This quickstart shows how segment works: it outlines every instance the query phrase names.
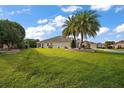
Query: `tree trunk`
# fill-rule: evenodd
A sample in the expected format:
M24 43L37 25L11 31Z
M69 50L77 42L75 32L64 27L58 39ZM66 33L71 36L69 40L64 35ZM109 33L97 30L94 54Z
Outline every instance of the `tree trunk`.
M74 34L74 37L75 47L76 49L76 36Z
M83 33L81 33L81 39L80 48L84 47L83 46Z
M11 48L11 46L9 42L7 45L8 46L8 50L12 49Z

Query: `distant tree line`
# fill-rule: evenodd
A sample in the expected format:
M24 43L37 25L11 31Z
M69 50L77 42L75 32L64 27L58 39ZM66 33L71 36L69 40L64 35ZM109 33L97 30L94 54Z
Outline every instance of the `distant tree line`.
M106 41L105 44L105 48L111 49L115 47L111 46L115 44L115 41Z
M26 39L24 40L25 44L25 48L36 48L37 46L37 42L40 40L36 39Z

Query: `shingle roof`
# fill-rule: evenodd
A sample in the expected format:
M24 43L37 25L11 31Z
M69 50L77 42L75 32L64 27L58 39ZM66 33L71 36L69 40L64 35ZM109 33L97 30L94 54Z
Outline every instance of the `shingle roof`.
M63 37L64 36L57 36L55 37L41 41L39 42L44 43L53 43L66 42L71 42L71 39Z
M84 41L84 43L96 44L95 42L88 41Z
M114 44L123 43L124 43L124 40L122 40L117 42Z

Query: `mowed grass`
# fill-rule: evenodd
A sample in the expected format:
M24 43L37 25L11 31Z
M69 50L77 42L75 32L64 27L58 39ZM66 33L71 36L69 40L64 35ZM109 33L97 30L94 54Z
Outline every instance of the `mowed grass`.
M124 54L112 53L99 52L97 53L79 52L66 50L62 49L43 49L37 48L39 49L30 49L24 50L16 54L0 54L0 87L17 87L21 88L19 87L35 88L33 87L42 88L47 88L45 87L52 88L67 88L71 87L72 88L76 87L80 88L89 87L93 87L97 88L102 87L116 87L123 88L124 86Z

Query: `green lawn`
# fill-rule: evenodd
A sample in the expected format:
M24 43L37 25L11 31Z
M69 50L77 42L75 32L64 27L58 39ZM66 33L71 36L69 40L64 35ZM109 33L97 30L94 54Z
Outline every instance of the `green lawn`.
M42 49L38 48L40 49L30 49L24 50L16 54L0 54L0 87L38 87L36 88L43 87L62 87L60 88L67 87L65 88L72 87L120 87L124 87L124 54L110 53L102 52L96 53L80 52L72 51L61 49Z

